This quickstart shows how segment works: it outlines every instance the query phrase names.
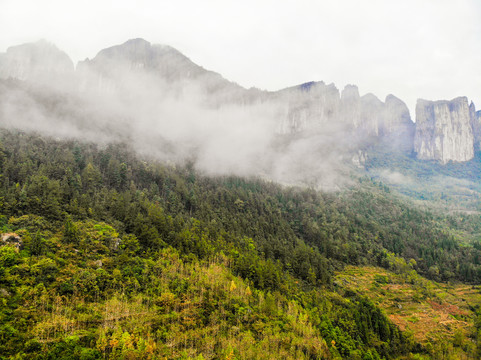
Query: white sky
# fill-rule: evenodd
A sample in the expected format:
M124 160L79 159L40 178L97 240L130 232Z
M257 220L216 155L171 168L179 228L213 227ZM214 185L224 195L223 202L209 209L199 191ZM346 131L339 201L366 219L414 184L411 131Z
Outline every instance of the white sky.
M256 86L263 89L274 90L313 80L333 81L341 90L347 83L359 85L361 94L372 92L382 99L391 92L406 102L413 113L417 97L433 100L467 96L481 109L481 0L237 0L179 0L159 1L93 0L72 1L62 0L0 0L0 52L4 52L9 46L44 39L51 41L71 56L74 62L92 57L103 48L122 43L131 38L141 37L153 43L168 44L178 49L196 63L246 87Z

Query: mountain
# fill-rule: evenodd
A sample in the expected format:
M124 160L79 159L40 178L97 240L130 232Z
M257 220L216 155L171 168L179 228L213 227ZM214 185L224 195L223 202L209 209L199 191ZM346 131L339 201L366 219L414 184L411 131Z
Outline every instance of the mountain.
M192 96L202 96L202 101L212 107L217 107L226 102L243 102L249 95L249 91L225 79L219 74L205 69L194 63L188 58L172 47L164 45L154 45L142 39L133 39L122 44L102 50L91 60L87 59L78 63L77 69L80 91L92 91L109 92L118 91L123 92L144 93L144 88L148 87L154 91L160 91L179 96L184 93L195 92Z
M0 115L12 127L16 126L8 119L17 118L17 123L39 130L47 129L51 135L86 134L97 141L110 141L115 138L130 139L139 149L173 161L193 160L198 167L208 172L221 173L225 171L242 175L259 175L287 183L302 183L320 187L335 187L343 182L352 167L362 169L373 148L382 148L382 152L398 153L409 158L446 164L450 162L467 163L475 157L481 138L481 125L474 104L468 105L466 97L447 101L418 101L414 123L405 102L390 94L383 102L373 94L360 94L356 85L348 85L341 91L333 84L311 82L275 91L265 91L254 88L246 89L214 72L203 68L172 47L152 44L142 39L133 39L101 51L93 58L78 62L75 71L68 56L49 43L42 41L10 48L5 54L0 54L0 78L20 80L14 85L3 82ZM24 112L25 99L29 99L35 111Z
M0 77L5 79L10 78L26 81L36 84L49 84L49 86L64 87L73 81L74 70L74 66L72 61L66 53L60 50L54 45L44 40L39 40L41 41L10 47L5 54L0 54Z

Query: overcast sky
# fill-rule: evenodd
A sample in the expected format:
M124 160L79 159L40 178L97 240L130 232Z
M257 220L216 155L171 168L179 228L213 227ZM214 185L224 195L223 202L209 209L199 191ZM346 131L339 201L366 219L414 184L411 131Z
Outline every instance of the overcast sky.
M372 92L383 100L387 94L392 93L404 100L413 112L417 98L435 100L466 96L481 108L481 1L477 0L271 0L212 1L184 0L157 1L93 0L72 1L62 0L0 0L0 52L4 52L9 46L41 39L49 40L70 55L74 62L92 57L103 48L122 43L131 38L141 37L151 42L172 45L196 63L246 87L256 86L263 89L274 90L313 80L333 82L341 89L347 84L357 84L362 94Z

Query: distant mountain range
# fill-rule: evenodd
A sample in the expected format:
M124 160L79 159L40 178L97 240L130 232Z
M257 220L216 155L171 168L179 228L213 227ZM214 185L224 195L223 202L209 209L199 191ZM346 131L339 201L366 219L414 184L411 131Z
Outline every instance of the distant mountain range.
M364 155L359 149L373 141L423 160L434 160L444 164L450 161L463 162L473 159L481 141L481 112L465 97L459 97L450 101L434 101L418 100L416 107L416 122L413 122L405 103L393 95L388 95L384 102L372 94L360 95L357 86L348 85L341 92L332 84L327 85L322 82L311 82L273 92L263 91L255 88L247 89L225 79L217 73L204 69L170 46L153 45L142 39L133 39L122 44L102 50L92 59L79 62L75 68L69 56L50 43L43 41L11 47L0 56L0 79L16 79L36 87L46 87L58 93L68 93L80 98L87 96L113 96L123 99L121 103L141 104L145 108L167 97L182 101L186 100L210 111L228 109L233 106L244 108L250 114L255 109L255 116L264 111L273 125L272 130L276 135L313 138L335 135L343 140L337 142L340 147L344 147L357 164L362 164Z

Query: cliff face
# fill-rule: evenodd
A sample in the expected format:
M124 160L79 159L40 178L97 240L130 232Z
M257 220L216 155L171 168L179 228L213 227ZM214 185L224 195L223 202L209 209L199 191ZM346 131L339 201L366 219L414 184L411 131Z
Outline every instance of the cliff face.
M448 101L434 101L418 100L416 107L416 129L414 145L415 151L420 159L438 160L444 163L451 161L467 161L473 158L474 154L474 140L472 122L472 114L466 97L461 97Z
M393 95L387 95L385 102L384 120L380 129L381 136L385 138L386 142L392 146L406 152L413 152L414 141L415 125L411 119L408 108L404 102Z
M352 124L355 128L359 128L361 125L361 98L357 86L351 85L346 85L341 94L340 107L340 116L342 121L346 124Z
M477 151L481 150L481 111L476 111L473 101L470 104L469 110L470 108L470 114L471 124L473 131L474 143L474 147L475 151Z
M380 127L384 122L385 118L384 109L384 103L373 94L369 93L361 97L361 110L360 123L359 127L365 136L378 136Z
M481 111L477 111L473 119L475 124L473 127L475 131L474 133L475 135L475 144L477 145L476 149L479 150L481 150Z
M71 85L74 75L74 68L73 63L66 53L60 50L54 45L42 40L42 41L15 46L8 48L6 53L0 54L0 78L12 78L37 84L49 84L49 86L63 87Z
M323 82L311 82L294 87L282 90L276 93L271 94L271 101L282 109L279 114L280 118L280 123L278 132L282 134L293 134L305 131L312 131L325 129L335 124L337 116L339 111L340 99L339 91L333 84L327 85Z
M319 130L327 132L338 131L343 131L345 136L349 135L354 142L365 142L378 137L386 146L408 152L413 150L414 125L409 114L409 110L404 102L392 95L388 95L384 103L373 94L367 94L361 97L357 87L353 85L347 85L340 94L337 88L332 84L326 85L322 82L304 84L297 87L287 89L280 92L279 103L286 104L286 111L280 115L281 120L279 132L283 134L290 134L303 132L307 133Z
M69 57L53 45L44 41L12 47L0 56L0 79L15 78L28 84L37 84L76 91L79 98L92 93L94 98L101 94L113 95L112 99L120 99L120 106L128 102L133 110L132 116L136 116L138 109L152 109L166 99L173 100L211 110L224 108L228 111L234 109L247 114L254 112L269 123L273 133L287 135L287 140L305 137L334 138L341 148L349 147L354 153L365 145L379 143L389 148L409 153L414 151L420 159L435 160L445 163L452 161L466 161L472 159L475 151L481 149L481 112L477 112L472 102L469 106L466 98L458 98L451 101L433 101L419 100L416 109L417 124L413 123L406 104L391 94L383 102L372 94L360 95L357 86L348 85L340 92L335 85L322 82L311 82L273 92L259 90L255 88L247 89L225 79L221 75L203 68L172 47L152 44L142 39L133 39L119 45L102 50L92 59L79 62L76 71ZM114 108L119 108L119 102L112 102Z

